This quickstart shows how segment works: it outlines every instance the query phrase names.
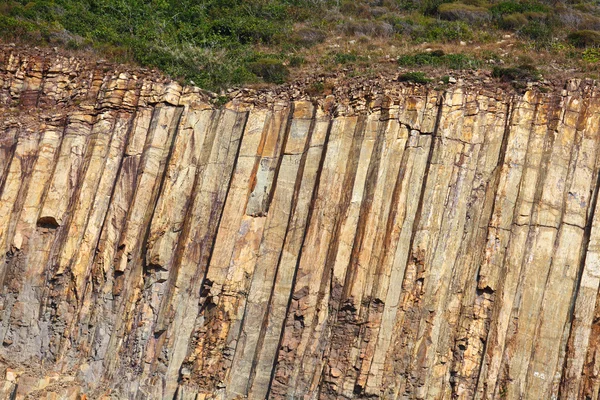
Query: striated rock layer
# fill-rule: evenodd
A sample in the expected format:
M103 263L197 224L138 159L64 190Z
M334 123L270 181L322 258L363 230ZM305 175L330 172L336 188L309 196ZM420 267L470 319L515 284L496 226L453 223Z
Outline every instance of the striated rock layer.
M445 92L390 83L361 96L310 101L299 96L265 95L261 104L241 97L216 110L201 92L142 73L123 73L73 58L29 56L5 51L0 57L0 350L1 398L256 399L453 399L597 399L600 387L600 213L596 213L600 163L600 90L586 82L570 82L562 92L517 94L458 84Z

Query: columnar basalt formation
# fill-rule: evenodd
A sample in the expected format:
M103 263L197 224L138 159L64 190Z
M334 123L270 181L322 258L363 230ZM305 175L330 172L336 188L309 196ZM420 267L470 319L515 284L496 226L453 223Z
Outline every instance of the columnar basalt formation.
M205 93L141 71L127 72L74 58L2 49L0 61L0 397L45 399L116 398L143 399L367 399L598 399L600 387L600 216L597 212L600 162L600 91L592 82L572 81L550 93L531 90L521 94L459 83L443 91L391 82L358 90L360 94L311 99L296 89L249 98L239 95L221 108L212 107Z

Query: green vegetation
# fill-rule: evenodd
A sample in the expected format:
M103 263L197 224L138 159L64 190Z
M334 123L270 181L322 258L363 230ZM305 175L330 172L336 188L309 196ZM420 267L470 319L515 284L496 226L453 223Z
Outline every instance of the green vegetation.
M285 82L289 74L289 69L278 60L273 58L264 58L253 62L248 65L249 70L254 74L264 79L265 82L280 84Z
M526 57L535 58L538 64L542 51L554 63L588 73L600 70L600 9L596 0L353 0L5 0L0 3L0 39L6 42L17 41L38 45L58 46L75 51L91 50L114 62L130 62L159 69L171 76L213 90L244 84L284 83L299 73L317 68L332 71L343 70L354 76L387 68L380 62L384 56L399 63L395 66L410 68L420 67L458 70L494 67L500 60L507 65L522 65ZM505 47L501 39L510 34L512 48ZM512 73L494 71L497 76L509 80ZM424 51L426 47L443 48L445 52ZM533 78L518 74L522 80Z
M443 19L454 21L459 20L470 22L472 23L477 22L482 22L491 19L491 15L487 8L459 3L448 3L439 5L438 10L439 16Z
M528 64L524 64L516 67L512 67L504 68L496 67L493 69L492 76L498 78L508 81L536 81L540 80L540 74L538 70L533 66Z
M568 39L570 43L576 47L582 48L591 47L596 47L600 46L600 32L589 30L583 30L579 31L575 31L568 35Z
M585 62L592 63L596 63L600 62L600 49L596 48L591 48L584 50L582 54L582 58Z
M481 61L464 54L446 54L442 51L438 50L436 51L399 56L398 61L399 65L407 67L422 66L426 66L443 67L454 70L473 69L479 68L482 65Z
M522 13L535 12L541 13L549 11L550 7L544 4L538 2L532 1L521 2L517 1L503 1L495 4L490 7L489 10L492 15L497 18L507 15L518 13Z
M281 43L291 31L292 21L302 21L310 16L309 2L295 1L180 0L43 0L31 1L4 1L0 6L0 35L6 40L23 40L36 44L60 45L70 49L89 48L101 52L117 62L132 61L148 66L156 67L175 77L188 79L203 87L216 88L256 81L262 76L266 81L281 82L287 75L282 68L269 61L269 68L257 60L257 46L273 47ZM305 41L318 40L305 35Z
M421 72L406 72L408 73L401 74L398 79L402 82L408 82L424 84L431 82L431 79L426 77L425 73Z

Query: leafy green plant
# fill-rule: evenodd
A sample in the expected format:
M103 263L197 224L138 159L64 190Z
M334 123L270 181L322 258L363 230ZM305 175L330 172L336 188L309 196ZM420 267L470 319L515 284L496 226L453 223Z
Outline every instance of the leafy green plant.
M600 49L596 48L590 48L585 50L584 50L582 54L582 60L589 63L596 63L600 62Z

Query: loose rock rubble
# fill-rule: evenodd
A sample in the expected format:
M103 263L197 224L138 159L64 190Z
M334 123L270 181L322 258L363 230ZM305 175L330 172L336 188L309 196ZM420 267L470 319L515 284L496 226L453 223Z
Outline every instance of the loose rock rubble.
M0 53L0 343L0 397L47 399L171 398L184 399L284 398L485 399L595 399L599 391L600 279L600 216L597 212L600 159L600 103L595 82L573 80L544 94L533 87L522 93L464 76L444 90L399 83L392 76L369 79L321 77L332 82L330 93L311 97L308 90L315 77L272 89L235 89L222 109L211 105L214 94L178 84L150 71L118 67L32 50L3 47Z

